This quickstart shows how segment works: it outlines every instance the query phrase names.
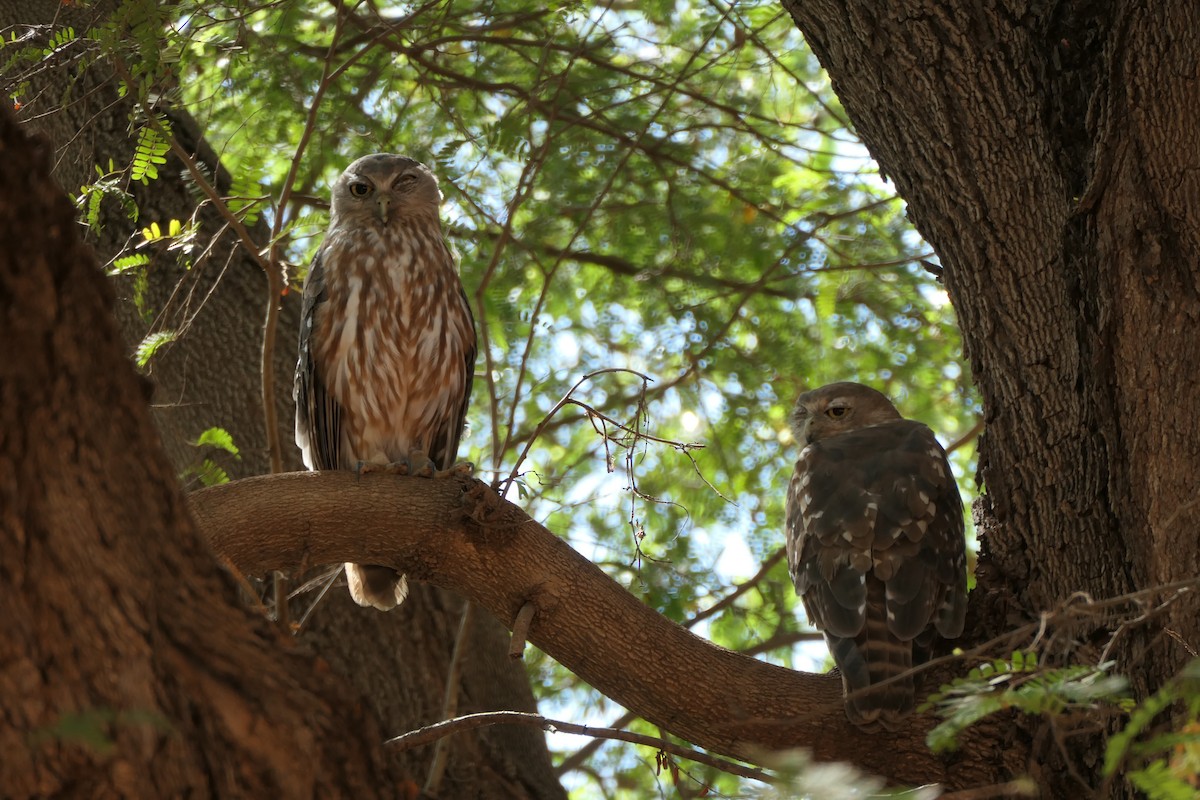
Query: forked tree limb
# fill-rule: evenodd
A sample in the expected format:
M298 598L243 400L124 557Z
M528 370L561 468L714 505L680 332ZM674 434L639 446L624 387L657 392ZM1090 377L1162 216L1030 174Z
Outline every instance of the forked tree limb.
M482 483L470 478L416 478L377 473L325 472L261 476L194 492L190 499L191 511L217 553L248 573L292 570L323 563L358 562L394 567L419 580L449 589L486 608L510 628L522 607L530 603L537 609L529 629L529 640L601 692L647 720L705 749L758 763L769 762L768 752L801 747L811 749L818 759L852 761L867 770L901 782L971 785L972 777L948 780L945 763L930 754L922 741L929 721L917 717L908 731L867 735L850 726L843 715L840 682L834 677L792 671L728 651L694 635L650 609L567 544Z

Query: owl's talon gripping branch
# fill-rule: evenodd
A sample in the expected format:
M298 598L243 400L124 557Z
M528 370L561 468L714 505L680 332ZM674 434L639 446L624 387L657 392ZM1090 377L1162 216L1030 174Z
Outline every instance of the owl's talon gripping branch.
M474 464L467 462L459 462L446 469L440 469L424 450L413 450L406 459L383 464L359 462L357 474L381 473L395 475L431 478L454 477L458 476L470 477L474 469Z
M437 471L434 477L458 477L471 478L474 472L474 464L470 462L458 462L447 469Z
M408 458L408 464L409 470L408 474L419 477L434 477L438 470L436 465L424 451L418 449L410 452Z
M367 462L360 462L356 471L359 476L368 474L377 473L405 476L412 474L410 465L408 461L400 461L382 464Z

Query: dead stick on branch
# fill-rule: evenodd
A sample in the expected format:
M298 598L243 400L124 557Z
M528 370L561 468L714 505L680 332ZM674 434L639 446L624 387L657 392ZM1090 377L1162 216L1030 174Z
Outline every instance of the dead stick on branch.
M509 657L514 660L522 658L530 626L536 611L533 602L526 602L521 608L516 617L513 625L509 651Z

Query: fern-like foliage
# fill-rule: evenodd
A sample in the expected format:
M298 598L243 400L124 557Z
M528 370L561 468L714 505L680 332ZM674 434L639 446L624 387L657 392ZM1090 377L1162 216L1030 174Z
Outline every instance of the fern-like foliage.
M116 258L106 273L110 276L114 276L149 265L150 258L145 253L134 253Z
M1109 739L1105 755L1104 776L1112 778L1123 765L1135 765L1125 774L1129 781L1151 800L1193 800L1200 795L1200 659L1194 659L1174 678L1133 710L1124 729ZM1149 731L1153 724L1172 709L1178 710L1176 716L1158 732Z
M204 431L194 443L197 447L209 446L217 448L238 457L240 452L231 435L225 429L218 427L213 427Z
M145 368L153 356L165 345L176 340L178 336L178 332L174 330L165 330L148 334L139 344L136 349L135 358L138 368Z
M921 710L935 710L945 720L928 733L927 743L934 752L954 751L962 731L989 715L1008 709L1015 709L1028 714L1060 714L1069 710L1090 709L1104 703L1120 706L1128 703L1124 694L1128 681L1108 673L1115 662L1106 662L1097 666L1081 665L1047 669L1040 666L1035 652L1014 651L1010 660L999 659L976 667L965 676L943 686L922 705Z
M228 472L212 457L218 454L213 451L219 451L232 455L235 460L240 460L240 451L228 431L220 427L212 427L202 432L193 445L208 453L182 472L181 479L186 482L194 479L206 487L227 483L231 480Z
M170 149L170 145L158 126L146 125L138 130L134 154L131 166L131 180L147 184L158 177L158 166L166 164L166 154ZM160 128L169 134L168 122L164 117L158 120Z
M76 39L76 33L74 27L64 27L54 31L42 52L43 57L49 58L54 55L56 51L67 46Z
M194 468L190 471L200 482L203 486L207 487L229 483L230 479L228 473L211 459L206 457L198 468Z

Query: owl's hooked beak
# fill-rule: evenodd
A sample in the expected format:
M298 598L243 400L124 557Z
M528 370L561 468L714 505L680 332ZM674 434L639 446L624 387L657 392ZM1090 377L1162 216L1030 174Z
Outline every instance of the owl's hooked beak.
M811 444L811 432L812 418L806 415L803 420L794 424L793 430L796 440L801 447Z
M377 216L381 223L386 224L388 221L388 210L390 199L386 194L382 194L377 197Z

